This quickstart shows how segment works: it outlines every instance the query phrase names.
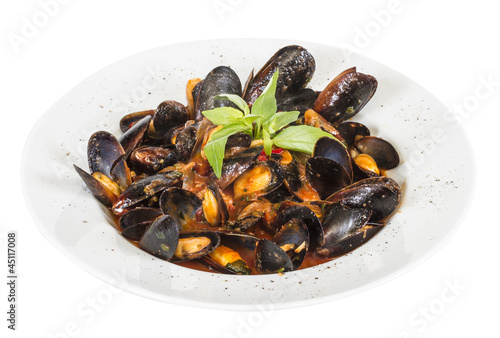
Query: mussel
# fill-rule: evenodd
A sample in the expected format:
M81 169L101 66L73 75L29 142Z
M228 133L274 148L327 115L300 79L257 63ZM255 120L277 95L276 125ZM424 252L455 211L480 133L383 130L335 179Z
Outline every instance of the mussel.
M313 106L314 111L320 114L329 122L334 125L339 123L352 117L360 111L367 103L375 93L377 86L377 81L373 76L360 73L356 71L356 66L343 72L333 79L319 95Z
M191 221L196 220L197 212L201 208L202 204L201 200L193 193L184 189L176 187L171 187L165 190L164 190L160 197L159 203L160 207L164 214L171 215L176 221L179 226L179 230L183 230L188 227Z
M294 270L299 268L302 263L309 248L309 233L306 225L302 220L295 218L284 224L273 238L272 241L278 245L282 249L286 252L292 262Z
M140 240L146 229L155 219L163 215L162 211L160 209L143 207L138 207L127 212L121 216L118 222L119 227L122 229L122 236L128 239L136 241Z

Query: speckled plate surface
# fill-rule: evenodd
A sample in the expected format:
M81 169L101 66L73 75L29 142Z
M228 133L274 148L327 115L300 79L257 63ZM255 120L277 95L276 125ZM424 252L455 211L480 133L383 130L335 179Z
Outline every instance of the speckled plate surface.
M277 40L236 39L207 41L167 46L143 52L115 63L91 76L75 87L50 108L35 126L27 141L23 155L22 176L24 194L30 211L37 225L46 238L64 254L94 275L125 290L160 301L221 309L255 310L255 304L273 303L276 308L295 307L339 298L379 284L410 269L436 252L456 230L468 206L475 179L474 158L464 130L446 122L444 105L416 83L388 67L359 55L349 53L339 48L315 43ZM389 172L403 187L402 206L388 224L368 243L347 255L326 264L282 275L246 276L220 275L183 268L155 258L133 246L116 231L105 209L95 200L72 168L73 163L86 169L86 146L90 135L97 130L107 130L119 136L119 120L126 113L156 107L162 100L169 99L185 102L185 84L190 77L203 77L213 68L222 64L231 66L244 82L252 68L259 69L279 48L289 44L299 44L308 49L316 59L317 67L310 87L321 91L336 74L355 65L358 70L375 76L379 82L378 90L373 98L354 119L370 127L372 133L390 141L399 152L403 165Z

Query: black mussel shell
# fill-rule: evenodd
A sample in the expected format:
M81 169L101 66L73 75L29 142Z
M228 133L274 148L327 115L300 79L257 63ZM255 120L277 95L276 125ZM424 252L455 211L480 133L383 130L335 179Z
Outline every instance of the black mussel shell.
M175 142L175 146L179 154L183 160L190 160L192 152L196 143L197 137L197 132L195 127L190 126L181 130L177 135Z
M104 131L98 131L91 136L88 143L87 154L90 172L91 175L95 172L99 172L105 175L109 178L112 178L110 173L112 165L126 153L120 143L111 133Z
M147 116L153 116L155 112L155 110L144 110L146 111L141 111L128 114L121 119L119 125L120 123L120 128L122 132L126 132L128 130L133 126L139 121L143 119Z
M153 124L156 134L156 138L162 138L166 137L168 133L171 129L183 124L187 121L188 117L188 112L186 107L180 103L172 100L168 100L160 103L155 112L153 119Z
M91 192L97 199L107 207L111 207L116 200L117 196L98 180L92 176L87 173L76 165L73 166Z
M345 71L332 80L328 86L323 90L314 103L313 110L323 116L329 122L334 125L339 123L352 117L362 109L375 93L377 86L377 80L372 76L356 72L356 68L354 67Z
M245 231L249 229L254 226L261 220L262 216L254 216L250 215L242 218L238 218L233 224L230 225L231 229L239 231Z
M110 174L112 179L119 185L122 190L124 190L132 184L132 180L130 170L126 161L126 154L117 160L112 166L110 170Z
M160 209L144 207L138 207L131 210L122 215L119 219L118 222L119 227L123 230L136 224L146 222L151 222L155 219L163 214Z
M373 222L380 221L392 214L399 204L401 193L401 189L397 183L391 178L381 176L361 180L335 193L326 199L333 203L338 203L350 208L366 208L373 211L370 221Z
M323 256L332 258L340 256L345 254L357 248L366 242L382 229L383 225L373 224L367 224L367 227L364 228L344 239L334 244L330 245L318 250L318 254Z
M352 162L351 157L348 150L342 143L337 140L327 137L322 138L318 139L315 145L313 155L315 157L322 157L327 158L336 162L342 166L346 171L351 178L353 174Z
M277 273L281 273L293 270L293 264L290 258L285 251L272 241L266 239L262 239L257 242L255 250L255 267L258 272L264 274Z
M302 263L309 248L309 233L307 227L303 221L299 219L292 219L281 227L277 234L271 240L284 250L291 259L294 269L298 269Z
M153 174L166 167L171 166L178 162L179 158L178 152L174 149L152 146L144 146L136 149L130 154L129 161L133 170L148 174Z
M172 187L167 189L161 194L159 204L163 213L172 216L180 227L179 230L183 230L188 223L196 219L196 215L202 204L201 200L193 193L184 189L176 187Z
M204 195L204 199L202 203L203 207L203 212L206 220L213 226L219 226L224 227L227 225L229 218L229 214L227 206L223 198L222 193L218 186L213 183L209 183L206 191ZM215 215L215 219L211 219L208 215ZM213 210L214 207L217 210ZM215 202L215 204L211 203Z
M113 205L112 209L115 214L121 214L128 208L148 198L153 196L166 189L179 183L182 176L181 173L174 171L168 171L170 172L161 173L147 177L135 182L126 189L118 198Z
M159 258L169 261L173 256L177 247L179 239L179 226L172 217L167 214L156 219L146 230L139 242L139 247L143 250Z
M367 136L361 138L355 142L355 147L362 153L370 155L374 159L380 169L390 169L394 168L398 166L400 161L399 156L397 152L393 146L388 142L380 138L372 136Z
M306 166L306 176L311 185L318 193L321 199L324 199L335 192L347 186L352 182L349 174L342 165L330 159L322 157L313 157L308 160Z
M324 234L322 225L316 214L308 207L294 202L282 202L275 222L275 229L278 230L285 224L294 219L298 219L304 222L308 229L310 240L310 245L313 247L324 245Z
M252 165L261 153L263 149L263 146L257 146L255 147L249 148L232 156L225 160L222 169L221 178L215 180L221 189L224 189Z
M307 50L300 46L294 45L290 45L282 48L271 57L255 76L249 84L248 88L245 93L244 99L251 106L261 94L275 72L279 69L279 75L276 90L277 97L287 96L289 92L296 92L304 88L313 76L315 69L315 62L314 58Z
M322 221L324 232L325 243L319 251L324 253L324 249L336 244L344 240L357 232L365 226L372 215L372 210L365 208L347 208L338 203L332 205Z
M123 134L119 140L126 154L129 154L136 148L140 145L149 127L150 122L152 117L148 115L136 123L129 129Z
M225 149L227 150L234 147L249 148L251 144L252 140L251 136L245 133L238 133L228 137L226 144L226 148Z
M240 96L242 95L241 83L239 78L235 72L230 68L226 66L220 66L215 68L208 74L204 80L199 93L195 109L195 120L198 121L203 119L204 117L201 112L213 109L217 107L224 107L228 106L237 108L234 104L227 100L215 100L215 97L222 94L234 94Z
M197 259L206 255L213 251L220 243L220 237L217 232L202 230L197 231L193 230L194 231L183 231L179 232L179 243L176 251L174 255L171 259L172 262L177 261L175 262ZM179 250L183 239L189 239L191 238L206 238L210 240L208 245L201 246L194 251L188 250Z
M296 92L290 93L286 96L277 98L277 111L286 111L305 110L312 108L313 104L317 97L317 95L315 91L309 88L305 88ZM304 107L300 109L293 109L296 107Z
M252 200L271 193L283 184L283 173L279 165L273 161L266 161L264 162L259 162L254 164L237 178L234 182L233 188L234 192L234 198L244 198ZM265 176L260 176L264 179L259 179L259 175L271 175L268 177L268 182L265 186L261 186L261 184L256 184L256 182L266 182Z
M351 121L345 121L336 126L336 128L342 137L349 146L354 146L355 141L357 136L370 136L370 131L367 127L360 123Z

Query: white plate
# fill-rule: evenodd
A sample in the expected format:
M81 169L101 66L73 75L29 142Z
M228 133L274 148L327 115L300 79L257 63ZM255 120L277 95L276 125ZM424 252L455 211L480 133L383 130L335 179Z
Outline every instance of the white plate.
M354 119L369 126L374 135L381 136L396 146L403 164L388 174L403 185L402 205L386 227L365 245L345 256L320 266L279 275L248 276L220 275L183 268L155 258L132 245L113 228L106 212L86 189L71 165L75 164L86 169L86 146L90 135L97 130L107 130L119 136L118 121L128 112L154 108L163 100L170 99L185 102L185 84L190 77L203 77L213 68L222 64L231 66L244 82L252 67L258 69L280 48L296 41L237 39L207 41L167 46L134 55L109 66L80 83L49 109L36 125L28 138L23 155L22 172L23 190L29 209L39 228L46 238L65 255L94 275L125 290L160 301L222 309L253 310L256 304L272 304L277 308L286 308L339 298L381 283L414 267L439 249L456 230L468 206L475 180L474 157L463 129L449 122L444 105L419 85L390 68L359 55L346 53L339 48L308 42L298 43L310 51L316 59L316 72L309 87L320 90L336 75L349 67L357 66L358 70L375 76L379 83L375 96Z

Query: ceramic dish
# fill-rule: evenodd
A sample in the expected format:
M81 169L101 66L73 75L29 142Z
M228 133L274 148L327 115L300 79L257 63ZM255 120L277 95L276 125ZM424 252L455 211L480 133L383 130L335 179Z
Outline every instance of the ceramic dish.
M197 42L168 46L143 52L115 63L89 77L66 94L44 114L29 136L23 153L22 174L23 190L28 207L40 230L51 243L74 262L101 279L133 293L161 301L221 309L254 310L256 304L274 303L275 308L294 307L342 297L379 284L414 267L437 251L456 230L467 208L473 189L475 174L472 151L463 129L447 122L445 118L446 108L431 94L411 80L388 67L362 56L346 52L339 48L315 43L277 40L234 39ZM83 183L73 168L73 163L86 169L86 146L90 135L97 130L106 130L119 136L119 120L125 113L153 108L166 98L185 103L185 87L187 80L193 77L203 77L217 65L230 65L244 81L252 68L259 69L279 48L291 44L299 44L308 49L316 59L316 71L309 87L321 91L333 77L349 67L356 66L358 71L375 76L379 82L377 93L354 119L370 127L373 134L388 140L399 152L402 164L398 168L387 173L403 187L401 208L371 241L351 253L325 264L280 275L241 276L216 274L188 269L160 260L142 251L123 238L113 226L107 210L83 187Z

